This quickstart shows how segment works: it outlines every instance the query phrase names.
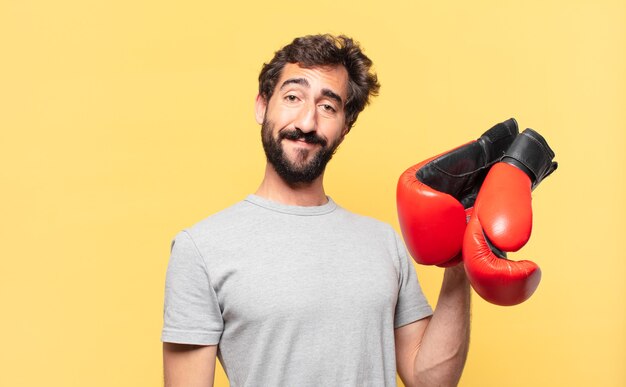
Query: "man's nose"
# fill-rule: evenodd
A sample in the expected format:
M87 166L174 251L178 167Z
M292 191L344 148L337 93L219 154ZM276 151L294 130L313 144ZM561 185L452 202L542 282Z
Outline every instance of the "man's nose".
M299 113L295 122L295 127L305 133L311 132L316 130L316 115L317 113L315 104L308 104L305 106L303 106Z

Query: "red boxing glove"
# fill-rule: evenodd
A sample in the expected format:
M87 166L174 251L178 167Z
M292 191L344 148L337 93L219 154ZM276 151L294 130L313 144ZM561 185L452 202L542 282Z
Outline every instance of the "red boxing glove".
M491 168L480 190L474 206L474 211L465 232L463 244L463 259L466 271L473 287L480 296L489 302L505 306L518 304L526 300L534 293L541 279L541 271L535 263L530 261L511 261L507 259L506 252L516 251L525 245L531 235L532 223L531 191L547 176L557 168L557 163L552 161L554 154L543 137L533 129L526 129L513 143L501 161Z
M430 158L406 170L400 177L397 187L397 206L400 225L408 250L416 262L426 265L450 266L460 262L463 237L467 222L466 212L472 207L479 189L490 167L501 158L518 134L518 126L513 118L496 125L484 133L480 138L452 150Z

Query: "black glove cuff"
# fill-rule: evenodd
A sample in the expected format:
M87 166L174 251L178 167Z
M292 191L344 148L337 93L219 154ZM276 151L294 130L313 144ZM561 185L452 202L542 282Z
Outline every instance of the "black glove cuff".
M493 164L501 160L505 152L517 137L519 132L517 122L512 118L501 123L497 124L487 131L477 140L453 150L435 159L421 167L416 173L416 178L434 189L451 195L461 202L466 209L473 206L475 199L489 169Z
M483 133L477 141L483 151L486 162L487 165L492 164L500 159L505 153L519 133L517 121L513 118L510 119L495 125L487 131Z
M557 168L558 164L552 161L555 155L544 138L537 132L532 129L527 128L516 138L503 157L502 161L515 166L523 171L528 175L532 182L532 188L536 187L540 182Z

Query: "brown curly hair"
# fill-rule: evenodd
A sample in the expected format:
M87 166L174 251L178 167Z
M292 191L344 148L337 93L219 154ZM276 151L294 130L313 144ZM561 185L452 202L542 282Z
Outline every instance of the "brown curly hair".
M346 123L349 129L354 125L359 114L369 102L370 96L377 96L380 87L376 73L371 72L372 61L362 52L358 42L344 35L335 36L329 34L311 35L296 38L288 45L277 51L270 62L264 64L259 77L259 93L267 102L271 98L278 80L286 63L297 63L301 66L308 68L322 66L342 65L346 68L349 77L348 86L348 95L345 107Z

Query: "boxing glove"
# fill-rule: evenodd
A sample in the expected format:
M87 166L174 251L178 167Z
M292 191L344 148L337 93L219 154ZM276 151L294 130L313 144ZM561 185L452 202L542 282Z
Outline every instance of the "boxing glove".
M397 186L397 207L400 226L407 248L416 262L427 265L451 266L461 261L461 248L468 217L467 212L473 206L476 196L489 168L502 157L518 134L517 122L512 118L494 126L483 134L480 138L423 161L409 168L400 176Z
M531 235L532 225L531 191L546 177L556 169L558 164L552 161L554 153L541 135L532 129L527 129L517 137L500 162L495 164L488 173L477 196L473 212L464 235L463 248L463 259L466 272L472 286L479 295L489 302L499 305L516 305L526 300L534 293L541 279L541 271L538 265L531 261L508 261L506 253L516 251L525 245Z

